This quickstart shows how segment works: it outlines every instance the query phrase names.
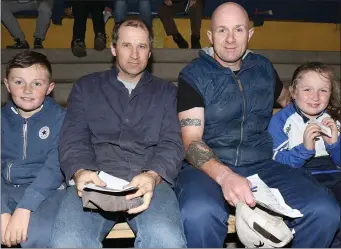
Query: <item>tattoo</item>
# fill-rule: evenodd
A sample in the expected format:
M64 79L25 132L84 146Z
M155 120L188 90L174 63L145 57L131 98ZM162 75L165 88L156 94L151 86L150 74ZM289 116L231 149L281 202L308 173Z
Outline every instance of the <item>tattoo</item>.
M193 119L188 118L184 119L181 119L180 121L181 127L190 126L200 126L201 124L201 120L199 119Z
M197 168L201 168L206 162L213 158L219 161L219 160L214 153L211 148L210 148L202 141L193 141L189 146L186 152L186 153L185 157L189 163L193 166Z

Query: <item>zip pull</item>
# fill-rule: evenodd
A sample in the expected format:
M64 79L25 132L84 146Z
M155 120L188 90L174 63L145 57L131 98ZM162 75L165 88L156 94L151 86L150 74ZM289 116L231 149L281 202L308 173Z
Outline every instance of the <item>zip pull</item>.
M27 153L27 123L28 123L27 119L24 120L23 129L23 136L24 140L23 147L23 159L26 159Z

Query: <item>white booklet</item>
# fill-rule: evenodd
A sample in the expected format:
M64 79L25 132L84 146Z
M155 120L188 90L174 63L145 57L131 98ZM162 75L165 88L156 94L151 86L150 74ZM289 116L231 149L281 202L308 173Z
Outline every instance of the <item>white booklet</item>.
M319 121L315 120L309 120L308 123L311 124L316 124L321 128L321 132L329 137L331 137L331 129L328 127L324 125Z
M279 190L275 188L270 188L259 178L258 174L257 174L250 176L246 178L251 182L253 187L257 186L257 190L252 192L257 203L258 204L262 206L279 214L281 214L288 217L294 218L303 217L303 215L300 211L296 209L292 209L291 207L286 204Z
M126 187L129 183L129 182L125 180L108 174L103 171L100 171L98 175L100 179L106 183L106 187L101 187L96 185L92 183L85 184L84 188L85 188L102 191L111 192L123 192L133 190L137 188L133 187Z

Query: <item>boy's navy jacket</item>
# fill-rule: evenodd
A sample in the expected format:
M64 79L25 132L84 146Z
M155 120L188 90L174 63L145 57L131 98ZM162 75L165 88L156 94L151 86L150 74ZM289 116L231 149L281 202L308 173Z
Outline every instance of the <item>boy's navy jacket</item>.
M65 109L60 106L51 97L46 97L44 101L42 109L26 120L18 114L11 100L2 108L1 118L2 142L1 154L2 166L2 180L8 184L17 185L29 185L25 191L24 195L16 207L34 211L39 207L40 203L48 197L50 193L58 188L62 183L64 178L61 172L60 168L58 147L59 143L59 135L61 127L65 114ZM7 197L2 194L2 201ZM9 210L1 210L3 214Z
M122 82L117 80L118 71L116 67L109 71L94 73L83 77L75 83L68 99L68 109L62 129L60 144L61 167L66 177L66 181L70 180L73 174L79 169L100 170L112 175L129 181L144 170L152 170L159 174L165 181L172 184L180 169L184 154L179 121L177 116L176 103L176 95L177 89L173 84L153 76L146 70L136 87L130 94Z

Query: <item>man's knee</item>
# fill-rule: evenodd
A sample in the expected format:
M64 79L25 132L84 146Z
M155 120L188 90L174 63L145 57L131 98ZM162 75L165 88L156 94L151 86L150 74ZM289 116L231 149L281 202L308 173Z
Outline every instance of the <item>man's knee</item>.
M169 224L166 222L161 223L149 223L145 229L140 229L137 233L135 241L135 247L148 248L182 248L187 247L187 243L185 237L182 227L177 226L173 224Z
M312 202L306 207L305 215L309 216L309 219L314 222L317 226L322 228L322 230L331 231L337 231L340 226L340 218L341 212L340 207L335 199L330 195L325 195L314 198ZM321 224L326 224L322 226Z
M39 5L38 10L39 15L50 16L52 16L52 3L51 1L43 0L45 1L41 1Z

